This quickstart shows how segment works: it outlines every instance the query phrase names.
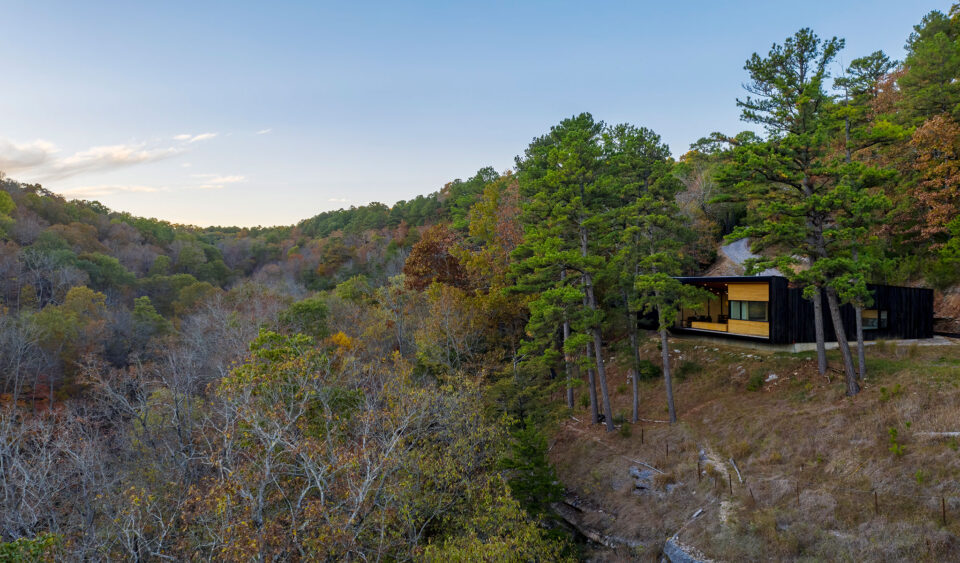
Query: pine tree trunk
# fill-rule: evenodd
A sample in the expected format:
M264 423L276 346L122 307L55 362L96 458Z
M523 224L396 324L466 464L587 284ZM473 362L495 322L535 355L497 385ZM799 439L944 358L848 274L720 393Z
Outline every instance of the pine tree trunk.
M633 359L633 366L631 370L632 391L633 399L631 423L637 423L639 420L639 390L638 386L639 368L640 357L639 352L639 342L636 316L630 311L629 304L629 299L624 291L624 297L628 331Z
M818 367L818 371L820 375L826 374L827 368L827 360L825 350L825 340L823 318L823 312L821 290L817 287L816 292L813 298L816 345Z
M671 424L676 423L677 419L674 401L669 356L668 334L666 328L660 329L662 362L662 367L665 383L669 420Z
M595 326L590 329L593 336L597 375L599 381L604 410L606 427L608 431L615 431L613 420L602 352L602 339L600 327ZM585 271L583 275L586 303L589 310L596 311L598 307L592 283L592 277L590 273ZM580 225L581 256L585 258L588 256L588 238L582 215ZM583 187L581 183L581 198L583 193Z
M866 370L865 353L863 332L862 313L863 310L862 305L858 304L855 306L856 322L856 331L858 354L858 379L862 382L866 376Z
M611 403L607 384L605 367L602 355L602 337L598 328L593 328L593 338L596 356L597 374L600 385L601 396L603 401L606 429L611 432L616 429L614 424Z
M567 402L568 408L573 409L574 405L573 372L572 360L567 351L566 345L570 335L570 324L565 315L563 325L563 345L564 365L567 382L566 391ZM566 279L566 270L561 270L561 283Z
M567 379L566 390L567 404L570 409L574 408L573 368L571 358L566 350L566 344L570 335L570 326L568 321L564 321L563 326L564 359L566 379Z
M828 368L825 347L825 340L823 320L823 309L821 289L817 284L813 300L816 344L819 375L825 375ZM823 227L822 218L818 216L811 217L807 216L807 228L812 230L815 244L815 252L808 257L810 267L813 268L817 259L825 255L825 243L823 235ZM802 182L805 195L809 198L813 198L813 187L805 171Z
M856 395L860 390L857 380L857 376L853 364L852 356L847 339L839 309L838 299L835 290L829 287L826 289L828 305L833 323L836 340L840 348L844 365L848 396Z
M595 424L599 422L599 416L597 395L595 377L594 371L592 367L588 367L587 371L588 379L590 401L591 413L591 421ZM588 362L593 359L592 346L587 343L586 350L586 354Z

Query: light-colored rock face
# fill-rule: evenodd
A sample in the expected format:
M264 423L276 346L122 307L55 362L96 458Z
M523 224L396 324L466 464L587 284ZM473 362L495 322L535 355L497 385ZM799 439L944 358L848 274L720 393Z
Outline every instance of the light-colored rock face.
M748 258L757 258L758 256L750 251L750 244L749 239L742 239L720 247L718 251L717 259L714 264L707 269L704 275L709 277L728 276L740 276L745 274L744 263ZM782 275L777 269L766 269L758 275Z

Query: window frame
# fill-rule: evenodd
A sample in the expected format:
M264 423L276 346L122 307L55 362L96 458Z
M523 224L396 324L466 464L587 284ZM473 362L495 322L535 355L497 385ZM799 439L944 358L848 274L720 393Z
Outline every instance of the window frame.
M751 322L758 322L769 323L769 301L758 301L728 300L729 319ZM762 318L752 316L751 309L761 305L763 306L763 314Z

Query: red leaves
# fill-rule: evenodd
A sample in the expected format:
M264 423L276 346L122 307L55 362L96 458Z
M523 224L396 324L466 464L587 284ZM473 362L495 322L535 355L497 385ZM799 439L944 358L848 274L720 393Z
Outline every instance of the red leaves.
M917 151L914 168L920 175L919 181L912 189L912 196L920 203L923 222L919 230L924 237L930 237L946 233L946 224L960 213L960 125L948 115L944 114L929 119L916 130L909 144Z
M406 284L409 289L422 290L435 281L448 284L456 287L464 288L468 285L468 277L459 259L454 256L451 252L457 245L459 241L458 235L443 224L437 224L426 230L419 241L413 246L404 266L403 272L406 276Z

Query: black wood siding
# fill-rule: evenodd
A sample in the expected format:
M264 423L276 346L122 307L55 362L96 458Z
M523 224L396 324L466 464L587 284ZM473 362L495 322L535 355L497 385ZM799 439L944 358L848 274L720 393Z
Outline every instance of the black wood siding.
M869 286L874 292L874 304L868 308L888 312L888 325L886 329L864 330L864 340L871 340L887 338L906 339L931 338L933 334L933 291L929 289L888 286ZM814 309L812 301L802 298L802 288L789 288L787 300L791 320L786 341L774 341L780 343L807 342L815 342ZM850 341L856 339L856 318L855 309L850 305L842 305L840 311L845 333ZM822 293L825 341L836 341L836 336L827 303L826 295Z
M746 277L680 278L684 283L695 283L703 281L720 282L768 282L770 286L769 294L770 298L769 307L770 336L767 341L778 344L788 344L800 342L815 342L814 312L812 302L802 297L802 288L790 287L787 279L779 276ZM888 312L888 325L886 329L864 330L864 340L933 338L933 291L929 289L876 285L869 288L874 291L874 304L869 308ZM856 340L856 316L854 307L842 304L840 312L848 340ZM826 295L822 293L825 341L836 341L833 325L827 304ZM745 337L728 333L715 333L726 337L759 340L755 337ZM681 328L674 328L679 332L686 332Z

